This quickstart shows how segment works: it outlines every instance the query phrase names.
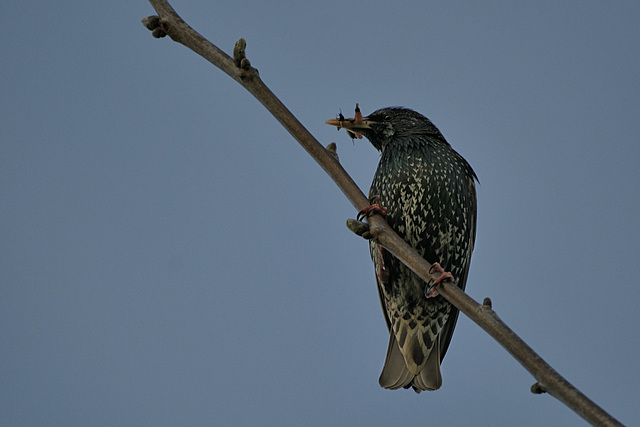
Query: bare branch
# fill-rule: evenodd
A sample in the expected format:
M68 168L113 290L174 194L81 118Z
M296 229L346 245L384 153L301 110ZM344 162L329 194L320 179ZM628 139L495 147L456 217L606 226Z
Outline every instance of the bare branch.
M241 38L235 45L232 58L208 41L182 20L166 0L149 0L159 16L146 17L141 22L158 38L166 35L197 53L230 76L249 91L282 125L305 149L333 180L358 212L369 205L369 201L338 162L334 147L330 146L326 149L318 142L261 80L257 69L253 68L246 56L246 42ZM444 281L437 285L439 293L486 331L532 374L537 381L531 388L534 393L548 393L560 400L591 424L606 426L622 426L619 422L574 387L554 370L508 327L498 317L492 309L488 297L481 306L452 283ZM348 220L348 228L367 239L374 239L427 282L434 282L440 275L431 271L431 265L392 230L381 216L373 215L367 219L368 225L354 220Z

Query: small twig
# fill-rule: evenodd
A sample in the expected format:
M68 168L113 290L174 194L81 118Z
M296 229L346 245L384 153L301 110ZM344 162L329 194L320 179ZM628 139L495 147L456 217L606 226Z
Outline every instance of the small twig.
M236 43L232 59L185 23L166 0L149 0L158 15L143 19L143 23L156 38L166 35L197 53L230 76L255 96L282 125L307 151L334 181L358 212L369 205L369 201L338 162L335 146L323 147L304 127L261 80L257 71L246 57L246 42L242 38ZM492 309L490 300L486 299L482 306L469 297L453 283L443 281L437 285L438 292L453 304L493 337L536 378L537 382L531 389L535 392L547 392L560 400L593 425L614 426L622 425L559 375L511 330L498 317ZM431 282L438 278L439 274L431 272L431 265L392 230L381 216L373 215L367 219L368 224L349 219L348 227L357 234L368 239L374 239L426 281Z

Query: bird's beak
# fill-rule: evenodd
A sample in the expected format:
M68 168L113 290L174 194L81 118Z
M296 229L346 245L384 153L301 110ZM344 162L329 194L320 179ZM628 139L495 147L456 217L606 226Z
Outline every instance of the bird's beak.
M338 130L342 128L346 129L348 133L352 138L356 138L361 139L362 135L357 130L364 129L371 129L370 122L367 116L363 118L358 106L358 104L356 104L355 118L345 118L340 113L339 118L327 120L325 123L329 125L336 126Z

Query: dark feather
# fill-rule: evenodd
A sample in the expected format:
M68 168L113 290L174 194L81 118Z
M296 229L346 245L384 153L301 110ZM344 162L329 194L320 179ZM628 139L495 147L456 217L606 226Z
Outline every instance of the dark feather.
M379 196L381 205L387 208L387 221L394 230L431 263L437 262L457 280L457 287L465 288L475 239L476 213L475 173L467 162L451 148L437 128L425 117L411 110L400 108L389 108L375 111L366 119L371 128L359 130L382 154L370 192L370 197ZM386 362L380 379L381 386L388 388L412 387L417 391L438 389L441 384L440 364L449 346L459 312L441 296L426 299L424 292L426 283L405 266L373 241L370 247L384 315L391 334Z

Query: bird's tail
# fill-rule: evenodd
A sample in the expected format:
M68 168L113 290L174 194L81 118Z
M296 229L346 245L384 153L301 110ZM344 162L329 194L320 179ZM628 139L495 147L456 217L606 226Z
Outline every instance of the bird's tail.
M418 393L425 390L436 390L442 386L442 379L440 369L440 356L439 351L440 345L438 341L433 346L425 364L419 372L413 373L409 370L396 340L395 334L391 332L386 358L382 372L379 379L379 384L383 387L389 389L407 388L412 387Z

